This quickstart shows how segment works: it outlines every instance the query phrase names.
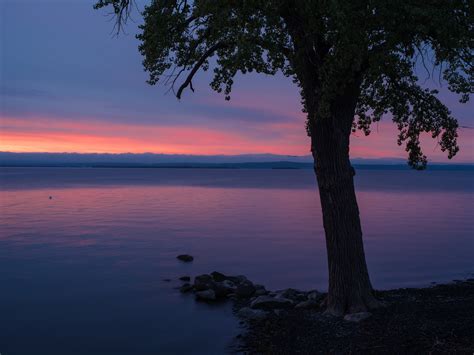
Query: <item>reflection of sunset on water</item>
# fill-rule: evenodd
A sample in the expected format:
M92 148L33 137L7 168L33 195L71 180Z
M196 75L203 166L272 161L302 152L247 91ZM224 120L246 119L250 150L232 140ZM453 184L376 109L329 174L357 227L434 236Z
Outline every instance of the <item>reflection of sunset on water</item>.
M253 170L139 169L72 169L65 169L57 178L67 186L58 186L49 169L38 169L33 184L17 177L6 185L1 197L0 241L10 248L31 248L47 246L50 253L71 248L81 255L108 256L121 255L122 266L138 258L154 258L185 245L194 250L204 264L211 262L222 263L223 268L235 268L274 283L277 287L295 283L301 287L312 287L316 279L319 287L324 287L326 278L326 264L324 236L318 198L311 170L262 170L257 176ZM462 257L472 245L469 211L465 207L473 195L462 190L469 186L466 176L433 171L427 174L398 170L399 180L390 178L392 172L360 170L358 174L359 204L365 232L366 249L378 287L400 286L399 282L421 282L450 275L450 270L457 270L468 261ZM449 190L439 191L441 181L451 186ZM269 268L279 271L272 277L268 272ZM458 242L452 243L453 228ZM303 277L298 270L306 270ZM265 185L258 178L260 174Z

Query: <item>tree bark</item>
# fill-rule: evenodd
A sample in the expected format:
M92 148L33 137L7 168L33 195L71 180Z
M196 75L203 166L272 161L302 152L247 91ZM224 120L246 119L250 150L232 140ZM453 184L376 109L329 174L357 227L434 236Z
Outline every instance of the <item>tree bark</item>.
M355 193L353 177L356 173L349 161L349 141L358 90L350 90L333 101L330 117L320 118L309 116L312 121L310 128L314 166L318 182L326 240L329 274L328 296L326 300L327 313L338 315L365 311L377 307L378 303L374 296L366 264L358 206Z

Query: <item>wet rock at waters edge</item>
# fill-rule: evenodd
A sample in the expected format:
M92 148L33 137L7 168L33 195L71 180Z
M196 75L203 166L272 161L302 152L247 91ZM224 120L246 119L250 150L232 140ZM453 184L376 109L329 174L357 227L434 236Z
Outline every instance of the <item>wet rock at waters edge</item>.
M225 280L219 283L223 286L223 287L228 288L228 289L233 291L233 292L235 291L237 286L231 281L229 280Z
M179 280L184 281L185 281L189 282L191 280L190 276L183 276L179 278Z
M214 291L210 289L202 291L200 291L196 292L195 295L197 300L210 301L215 301L216 299L216 295Z
M360 312L356 313L346 314L344 317L345 322L346 321L353 322L357 322L357 323L368 318L372 315L370 312Z
M267 317L267 313L265 311L258 309L254 309L247 307L245 307L240 309L237 313L237 315L241 318L252 320L261 319L263 319Z
M215 284L211 276L207 274L203 274L195 277L194 282L194 286L197 291L201 291L213 288L214 284Z
M217 299L218 298L223 298L227 296L229 294L234 293L235 289L236 288L230 288L225 285L224 282L220 283L219 282L215 282L212 286L211 290L212 289L215 291Z
M194 288L198 291L213 290L215 294L216 298L224 298L229 294L234 292L235 288L230 286L234 284L224 282L218 283L220 282L215 282L211 276L207 274L202 274L204 275L199 275L195 277L194 284Z
M278 298L269 296L258 296L251 304L251 308L256 309L261 309L268 310L275 309L292 308L293 306L293 302L292 300L281 297Z
M246 280L238 285L235 291L235 292L238 297L245 298L251 297L255 292L256 290L254 286L250 281Z
M214 281L219 282L221 282L227 279L227 276L219 272L215 271L211 273L211 275Z
M231 281L235 284L239 284L245 281L248 281L247 277L243 275L239 275L235 276L227 276L227 279Z
M180 292L185 293L192 291L194 287L190 283L187 283L183 284L180 288Z
M194 257L190 255L186 254L182 254L177 256L177 259L182 261L185 262L190 262L194 260Z
M315 300L311 299L304 301L298 303L295 307L295 308L300 309L311 309L318 308L319 306L319 302Z

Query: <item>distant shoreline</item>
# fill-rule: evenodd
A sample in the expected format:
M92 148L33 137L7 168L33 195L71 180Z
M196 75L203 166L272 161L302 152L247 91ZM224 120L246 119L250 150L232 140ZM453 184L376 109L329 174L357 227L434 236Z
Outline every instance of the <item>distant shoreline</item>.
M313 163L305 163L281 161L279 162L260 162L238 163L162 163L155 164L111 163L104 163L100 162L94 163L50 163L28 162L0 162L0 168L123 168L170 169L263 169L286 170L290 170L313 169ZM356 169L367 170L410 170L411 168L405 164L358 164L353 164ZM427 170L442 170L469 171L474 170L474 164L441 164L428 164Z

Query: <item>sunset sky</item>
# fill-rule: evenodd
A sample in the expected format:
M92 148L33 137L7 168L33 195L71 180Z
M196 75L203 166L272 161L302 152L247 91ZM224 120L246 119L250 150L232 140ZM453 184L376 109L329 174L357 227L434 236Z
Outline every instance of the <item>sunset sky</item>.
M117 38L112 34L113 24L103 11L93 11L92 6L95 1L75 0L3 0L0 5L1 72L0 81L0 151L27 152L107 152L111 153L132 152L176 153L205 155L218 154L265 153L300 155L309 154L309 141L305 131L305 115L301 113L298 90L291 80L282 76L240 75L236 80L231 102L226 102L222 95L213 92L208 85L209 75L201 74L194 83L195 93L187 91L179 102L164 86L150 86L145 83L147 76L141 65L141 58L137 50L138 42L134 37L141 19L137 10L132 16L135 22L129 22L125 32ZM365 137L359 132L352 136L351 157L357 158L406 157L405 148L396 146L396 129L388 117L374 127L371 137ZM462 105L442 87L442 97L464 128L459 129L461 151L453 162L474 162L473 103ZM425 139L424 145L425 152L432 161L448 161L434 139ZM429 78L429 85L438 85Z

